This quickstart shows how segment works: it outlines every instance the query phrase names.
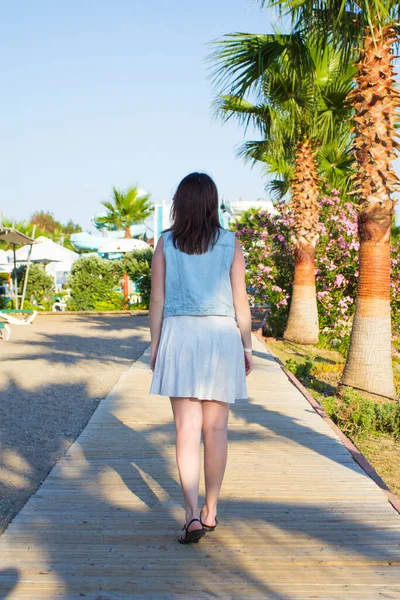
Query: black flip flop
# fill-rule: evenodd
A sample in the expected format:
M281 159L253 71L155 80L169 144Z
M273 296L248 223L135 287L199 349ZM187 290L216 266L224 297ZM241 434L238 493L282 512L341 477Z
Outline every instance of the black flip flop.
M185 524L181 531L185 531L185 534L183 538L181 537L177 540L182 544L197 543L205 535L206 531L204 527L200 529L189 532L188 528L193 522L197 521L201 523L200 519L194 518L187 525Z
M208 532L214 531L216 528L218 524L217 516L215 516L215 524L214 526L210 526L205 524L201 521L201 517L202 511L200 513L200 521L204 529Z

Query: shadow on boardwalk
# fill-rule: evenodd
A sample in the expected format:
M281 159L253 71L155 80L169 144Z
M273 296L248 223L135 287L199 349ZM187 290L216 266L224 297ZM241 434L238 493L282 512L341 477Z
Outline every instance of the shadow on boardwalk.
M0 572L0 597L19 598L12 591L21 579L30 580L31 598L84 598L92 600L112 600L120 598L156 598L160 600L175 598L267 598L278 600L297 597L276 590L281 564L291 565L287 569L294 574L325 563L324 576L339 585L336 572L330 566L331 549L340 548L340 553L352 561L353 571L356 565L384 565L399 561L399 533L377 528L376 523L362 523L341 513L340 507L235 498L224 498L220 505L221 525L215 533L209 534L197 545L181 546L176 541L183 514L181 492L171 458L174 450L174 429L170 423L142 427L126 425L109 411L103 411L100 424L91 425L15 520L5 536L15 565ZM247 419L244 404L234 406L235 413L249 421L264 425L264 419L273 420L274 413L251 403L254 410L252 419ZM230 431L231 449L245 441L249 434L245 425L241 431ZM286 540L287 534L294 534L299 541L298 546ZM263 544L276 551L268 555L262 553ZM51 596L45 595L49 579L53 586ZM4 547L0 544L0 559L4 563ZM318 545L317 559L312 551ZM91 428L90 437L84 434Z

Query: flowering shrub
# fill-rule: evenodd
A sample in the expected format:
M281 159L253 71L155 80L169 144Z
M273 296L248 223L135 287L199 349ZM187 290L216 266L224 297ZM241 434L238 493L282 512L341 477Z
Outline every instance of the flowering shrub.
M348 348L355 306L358 272L358 257L359 243L357 233L357 210L355 205L350 202L341 202L337 190L332 190L332 196L320 199L320 238L316 250L316 276L317 298L320 328L322 334L320 339L323 345L325 339L344 353Z
M277 336L282 335L287 318L294 271L294 262L293 253L289 247L290 230L293 222L293 217L286 204L279 203L279 214L274 215L266 211L253 209L246 212L233 228L242 247L246 262L246 281L250 302L253 306L265 306L268 314L267 322L271 334Z
M336 190L332 190L331 196L321 198L320 227L320 239L316 248L316 279L317 299L321 334L320 342L335 345L339 351L345 352L348 348L355 306L358 272L358 256L359 244L357 234L357 210L355 205L350 202L342 202ZM286 324L293 279L294 262L293 245L290 239L290 232L293 221L293 215L286 204L280 202L277 206L280 214L272 215L264 211L251 210L245 213L241 219L235 224L234 229L243 249L247 266L247 283L251 302L256 305L264 305L267 309L267 335L282 336ZM400 236L396 235L392 241L392 270L391 293L393 334L393 352L395 357L400 358Z

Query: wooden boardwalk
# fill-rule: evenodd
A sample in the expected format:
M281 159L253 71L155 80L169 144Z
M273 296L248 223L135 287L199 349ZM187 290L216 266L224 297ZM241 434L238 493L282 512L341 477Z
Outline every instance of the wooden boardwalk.
M374 482L359 467L325 421L319 417L258 340L254 338L255 368L248 380L250 401L237 402L231 409L229 460L219 508L220 526L196 545L182 546L175 541L183 522L182 500L175 463L174 436L169 399L147 395L151 376L147 353L127 371L93 415L87 427L0 538L0 598L34 600L62 599L75 600L141 600L290 599L357 600L400 599L400 517Z

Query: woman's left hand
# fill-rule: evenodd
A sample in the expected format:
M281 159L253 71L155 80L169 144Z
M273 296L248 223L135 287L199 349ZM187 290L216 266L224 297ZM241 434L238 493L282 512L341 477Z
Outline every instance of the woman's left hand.
M157 352L158 348L156 348L151 350L150 367L152 371L154 371L157 354Z

